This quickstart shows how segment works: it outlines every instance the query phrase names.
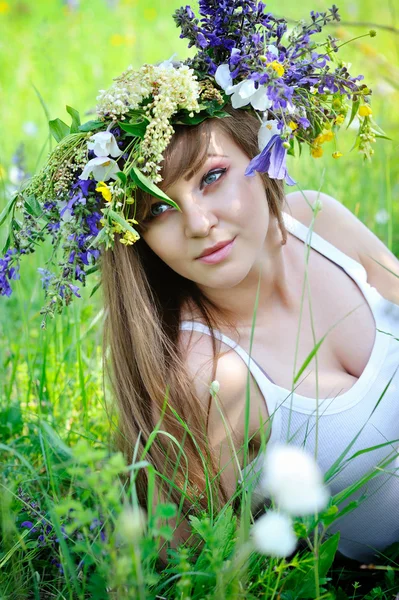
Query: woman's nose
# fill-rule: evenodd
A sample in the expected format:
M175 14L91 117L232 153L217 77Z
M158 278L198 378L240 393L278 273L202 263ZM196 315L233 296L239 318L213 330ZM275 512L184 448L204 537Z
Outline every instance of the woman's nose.
M206 237L213 226L217 224L218 220L213 211L209 209L205 203L197 201L199 199L190 199L183 203L182 208L184 223L184 230L186 237Z

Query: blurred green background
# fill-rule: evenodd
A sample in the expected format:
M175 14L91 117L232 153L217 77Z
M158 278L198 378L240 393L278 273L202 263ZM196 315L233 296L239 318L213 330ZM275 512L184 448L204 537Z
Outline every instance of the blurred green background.
M171 15L181 5L180 1L108 0L38 0L34 2L19 0L0 1L0 129L0 209L22 180L32 174L43 162L49 149L47 120L58 117L69 122L65 104L78 109L84 121L89 119L95 108L98 90L111 86L112 80L128 66L167 59L175 52L180 60L189 55L186 40L181 40ZM43 415L55 424L65 439L78 435L104 440L110 430L104 417L101 366L101 293L89 299L93 281L82 300L77 300L67 313L50 322L46 330L40 330L41 318L39 312L44 298L36 268L44 265L44 254L40 251L26 259L21 267L21 281L15 283L12 298L0 298L0 379L2 407L19 406L25 422ZM311 160L306 149L300 161L290 158L290 171L303 189L318 188L336 197L347 206L395 252L399 254L398 200L399 190L398 136L399 132L399 7L396 0L346 0L338 6L343 20L338 26L328 26L324 32L340 38L342 43L376 29L377 37L364 37L345 46L340 53L344 61L352 64L351 74L364 74L366 84L373 89L372 107L375 120L392 141L377 140L373 162L364 164L361 155L349 151L356 135L352 129L339 135L339 149L332 143L325 145L325 157ZM307 18L310 10L324 11L331 5L323 0L281 1L273 0L267 4L267 10L291 20ZM344 154L340 160L333 160L330 155L336 148ZM2 230L0 242L5 238Z

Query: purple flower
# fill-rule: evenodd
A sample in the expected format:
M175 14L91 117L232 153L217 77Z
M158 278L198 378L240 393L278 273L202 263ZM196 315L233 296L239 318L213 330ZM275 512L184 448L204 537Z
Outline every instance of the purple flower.
M31 532L36 532L37 530L34 526L34 524L30 521L23 521L20 526L23 527L30 529Z
M286 157L287 151L283 146L283 142L280 136L274 135L259 155L253 158L249 164L245 172L245 176L254 176L256 171L268 174L271 179L285 179L287 185L295 185L296 182L288 175L286 165Z
M87 216L86 218L86 222L89 227L90 234L94 236L98 236L99 230L97 224L103 216L101 214L97 212L93 212L93 213Z
M43 289L48 289L50 283L54 276L55 275L46 269L42 268L38 268L37 270L41 275L41 280Z
M0 295L11 296L12 290L8 280L19 278L15 267L10 267L10 263L12 260L13 255L17 254L18 251L15 249L8 249L2 259L0 259Z
M302 128L306 129L310 127L310 123L308 119L304 117L300 117L299 119L298 117L298 123Z
M72 292L76 297L81 298L80 294L78 293L79 291L79 287L74 285L70 283L68 284Z

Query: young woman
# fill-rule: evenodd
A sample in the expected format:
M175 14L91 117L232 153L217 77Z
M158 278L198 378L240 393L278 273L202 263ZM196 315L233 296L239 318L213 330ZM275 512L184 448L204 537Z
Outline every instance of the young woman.
M200 0L200 21L188 5L173 15L182 33L199 52L183 63L166 62L128 69L98 96L97 119L81 125L78 111L70 108L71 126L54 119L49 126L59 143L42 170L2 213L12 215L6 253L0 261L0 294L9 296L21 256L33 252L46 235L64 252L55 272L41 271L48 302L42 313L50 316L69 304L92 271L101 266L106 310L105 351L110 350L110 374L120 411L120 443L129 459L146 458L162 477L156 482L162 493L183 506L184 515L201 507L213 510L237 496L256 476L265 447L278 441L302 445L315 454L334 495L377 469L380 474L345 499L345 503L367 497L331 527L341 527L341 552L363 561L399 538L399 527L395 517L398 491L395 456L399 429L397 393L399 356L399 263L389 250L336 199L313 192L284 194L283 182L295 184L287 172L286 157L305 145L315 159L321 157L325 142L337 141L340 127L358 117L357 149L371 159L378 126L373 122L369 88L339 60L333 65L339 46L330 35L323 44L312 39L328 22L340 20L336 6L324 13L312 12L309 24L303 21L287 36L287 22L265 12L265 4L251 0L218 3ZM137 480L138 499L145 506L152 501L148 468L141 468ZM21 225L13 217L16 209L24 213ZM253 508L264 501L254 490ZM337 148L333 158L343 156Z
M399 363L399 260L356 218L335 199L315 192L284 194L282 184L259 174L252 178L243 176L250 160L257 152L258 121L243 110L230 110L231 118L208 120L196 127L178 127L164 157L162 189L179 205L181 211L154 197L143 194L136 201L142 238L132 248L118 244L104 255L102 264L107 314L107 337L111 348L114 382L121 412L120 424L126 446L132 451L140 430L144 445L158 421L165 397L195 436L195 443L188 437L184 446L186 458L179 461L199 493L205 491L206 482L199 451L211 457L215 475L220 469L220 500L226 500L234 494L244 462L245 416L248 364L250 373L249 432L249 459L255 458L265 439L303 445L316 455L320 465L326 473L360 431L349 454L399 438L399 414L396 370ZM365 490L369 497L339 523L342 538L340 550L362 561L399 538L399 525L395 519L399 480L387 474L374 480L350 499L358 498ZM333 495L361 478L394 450L385 446L355 458L329 482ZM157 444L168 446L173 459L163 472L172 479L178 450L161 435L149 452L162 472L165 461ZM182 441L185 433L178 416L167 411L160 427ZM318 350L293 388L293 377L319 342ZM213 379L219 381L219 407L209 391ZM183 486L184 475L176 476L177 486ZM255 306L256 320L252 345L251 338ZM314 209L319 203L321 208L314 220Z

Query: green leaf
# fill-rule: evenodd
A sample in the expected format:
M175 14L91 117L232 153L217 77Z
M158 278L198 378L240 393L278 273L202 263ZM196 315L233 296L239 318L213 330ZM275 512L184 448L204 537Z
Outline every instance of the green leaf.
M66 123L61 120L59 118L49 121L50 132L56 140L58 143L65 137L70 134L70 129Z
M295 569L285 578L284 587L285 591L291 590L295 591L295 599L312 599L316 598L315 580L315 564L313 552L308 559L301 561L301 568ZM325 579L332 564L337 550L341 533L337 532L323 543L319 548L318 571L321 584Z
M121 172L116 173L117 176L121 181L125 186L127 182L127 177L125 173Z
M76 133L79 131L79 127L81 124L79 113L77 110L67 105L66 108L67 112L71 115L72 119L72 123L70 128L70 132L72 133Z
M94 130L99 129L105 126L105 124L103 121L95 120L91 120L79 126L78 129L81 132L89 132Z
M141 189L147 193L166 202L175 208L180 211L179 206L170 198L136 167L132 167L129 174L134 183Z
M63 441L55 430L45 421L41 421L40 426L41 430L45 437L49 445L56 454L61 458L65 460L73 459L73 455L72 451Z
M210 109L207 111L202 111L199 113L195 113L193 117L190 117L188 113L180 115L174 123L179 124L192 125L190 126L196 125L210 118L223 118L232 116L228 113L220 110L214 110Z
M101 281L99 281L93 288L90 294L89 298L91 298L96 292L100 287L101 285Z
M360 104L360 99L359 99L352 102L352 109L350 119L348 123L347 128L347 130L354 119L358 111Z
M24 207L29 214L34 217L40 217L42 214L42 209L38 201L34 195L32 195L25 199L24 203Z
M154 516L161 519L168 519L172 518L176 515L177 509L175 504L169 503L161 503L156 506L155 516L154 514Z
M122 216L111 209L110 209L108 213L109 217L113 220L120 224L125 230L127 230L136 235L138 235L138 233Z
M0 226L3 224L12 210L18 198L18 194L17 194L12 198L10 199L2 211L0 215Z
M118 122L118 126L124 131L128 133L129 135L143 139L145 134L148 122L143 120L142 122L132 123L134 124L124 123Z

